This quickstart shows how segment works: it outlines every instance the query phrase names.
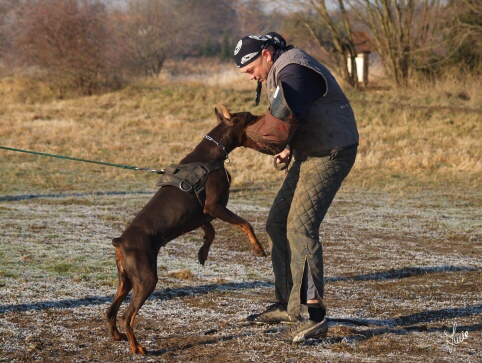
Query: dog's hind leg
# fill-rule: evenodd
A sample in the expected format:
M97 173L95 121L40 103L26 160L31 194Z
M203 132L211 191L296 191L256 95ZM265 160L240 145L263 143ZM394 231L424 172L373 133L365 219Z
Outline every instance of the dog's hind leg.
M156 264L157 260L157 256L149 257L136 251L136 252L130 255L126 256L130 261L124 264L133 284L133 291L130 303L123 315L123 321L124 327L132 352L146 355L146 351L137 341L133 332L134 322L137 315L144 303L154 290L157 283L157 269Z
M119 283L116 295L112 303L108 309L105 314L108 324L110 333L115 340L127 340L126 334L121 334L117 327L116 321L118 312L121 305L127 295L132 288L132 284L122 264L122 254L120 250L120 247L116 246L116 262L117 266Z
M198 252L198 260L200 264L204 266L204 264L208 256L209 250L212 243L215 237L215 232L214 228L210 222L205 223L201 228L205 231L204 239L204 243L203 245Z

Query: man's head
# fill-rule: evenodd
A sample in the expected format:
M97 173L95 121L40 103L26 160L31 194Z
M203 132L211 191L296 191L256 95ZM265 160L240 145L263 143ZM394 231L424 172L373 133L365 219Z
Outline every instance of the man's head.
M273 64L273 51L275 46L283 49L286 45L286 41L277 33L271 32L265 35L249 35L244 37L238 42L234 52L234 59L241 73L246 73L250 80L256 80L264 83Z

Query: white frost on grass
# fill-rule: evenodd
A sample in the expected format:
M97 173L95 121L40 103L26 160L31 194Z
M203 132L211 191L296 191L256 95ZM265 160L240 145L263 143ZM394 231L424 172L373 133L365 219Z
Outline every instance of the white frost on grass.
M202 244L202 230L189 233L169 243L159 253L159 284L136 318L136 333L149 350L165 350L167 355L147 359L131 356L126 342L115 343L107 334L103 314L111 302L117 286L117 275L112 237L117 237L150 197L145 195L81 197L62 199L43 199L0 203L0 290L0 360L20 362L26 359L43 361L159 361L186 360L211 361L201 357L221 357L227 352L241 362L270 360L343 362L412 361L440 362L451 358L441 347L445 342L443 332L456 323L463 329L470 329L469 338L457 351L458 360L482 359L480 349L480 290L477 286L482 268L479 212L473 204L456 203L442 198L422 198L391 201L389 196L380 194L366 195L362 193L337 197L327 216L320 232L325 254L326 298L330 318L363 319L377 325L339 331L343 324L330 323L329 338L298 346L276 342L265 327L251 326L245 320L247 314L262 311L274 298L270 258L254 257L250 251L241 251L233 243L248 244L247 238L233 227L219 222L216 237L204 268L197 261L197 252ZM269 207L259 206L254 196L230 201L230 208L251 222L257 232L262 233ZM382 351L392 345L397 351L375 357L369 351ZM428 331L417 331L425 325Z

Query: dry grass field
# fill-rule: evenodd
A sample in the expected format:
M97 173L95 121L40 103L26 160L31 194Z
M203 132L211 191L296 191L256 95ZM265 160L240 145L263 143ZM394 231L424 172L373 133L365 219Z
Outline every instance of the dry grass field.
M132 356L126 343L111 340L102 316L115 294L117 279L112 241L154 193L157 176L144 172L0 150L0 362L184 362L482 362L482 148L482 96L478 90L481 79L446 78L435 85L420 85L409 90L395 90L380 86L349 95L358 119L361 141L358 160L335 200L319 232L325 251L326 302L331 322L327 338L293 346L272 339L279 327L250 326L244 317L267 306L274 298L270 258L253 257L247 238L234 227L214 220L217 235L204 268L197 263L197 251L202 243L202 233L196 230L169 243L159 254L159 284L136 320L137 337L150 353L147 357ZM254 107L254 86L226 65L218 64L216 73L182 63L169 65L161 80L139 82L117 92L83 98L55 100L45 88L26 77L0 79L0 146L10 147L133 166L161 168L180 161L215 124L214 109L225 103L233 112L248 110L258 115L266 110L266 101ZM251 222L262 244L268 248L264 225L271 201L284 174L273 169L270 157L240 148L232 153L227 168L234 177L229 207Z

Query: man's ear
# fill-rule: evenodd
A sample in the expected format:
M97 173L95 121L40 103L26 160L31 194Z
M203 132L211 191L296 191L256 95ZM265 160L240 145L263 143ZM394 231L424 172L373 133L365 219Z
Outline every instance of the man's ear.
M221 114L217 109L216 107L215 112L215 113L219 122L223 122L228 125L231 126L235 123L231 120L231 115L228 109L225 105L222 105L221 108Z
M272 62L273 58L272 53L267 49L263 49L261 55L267 62Z

